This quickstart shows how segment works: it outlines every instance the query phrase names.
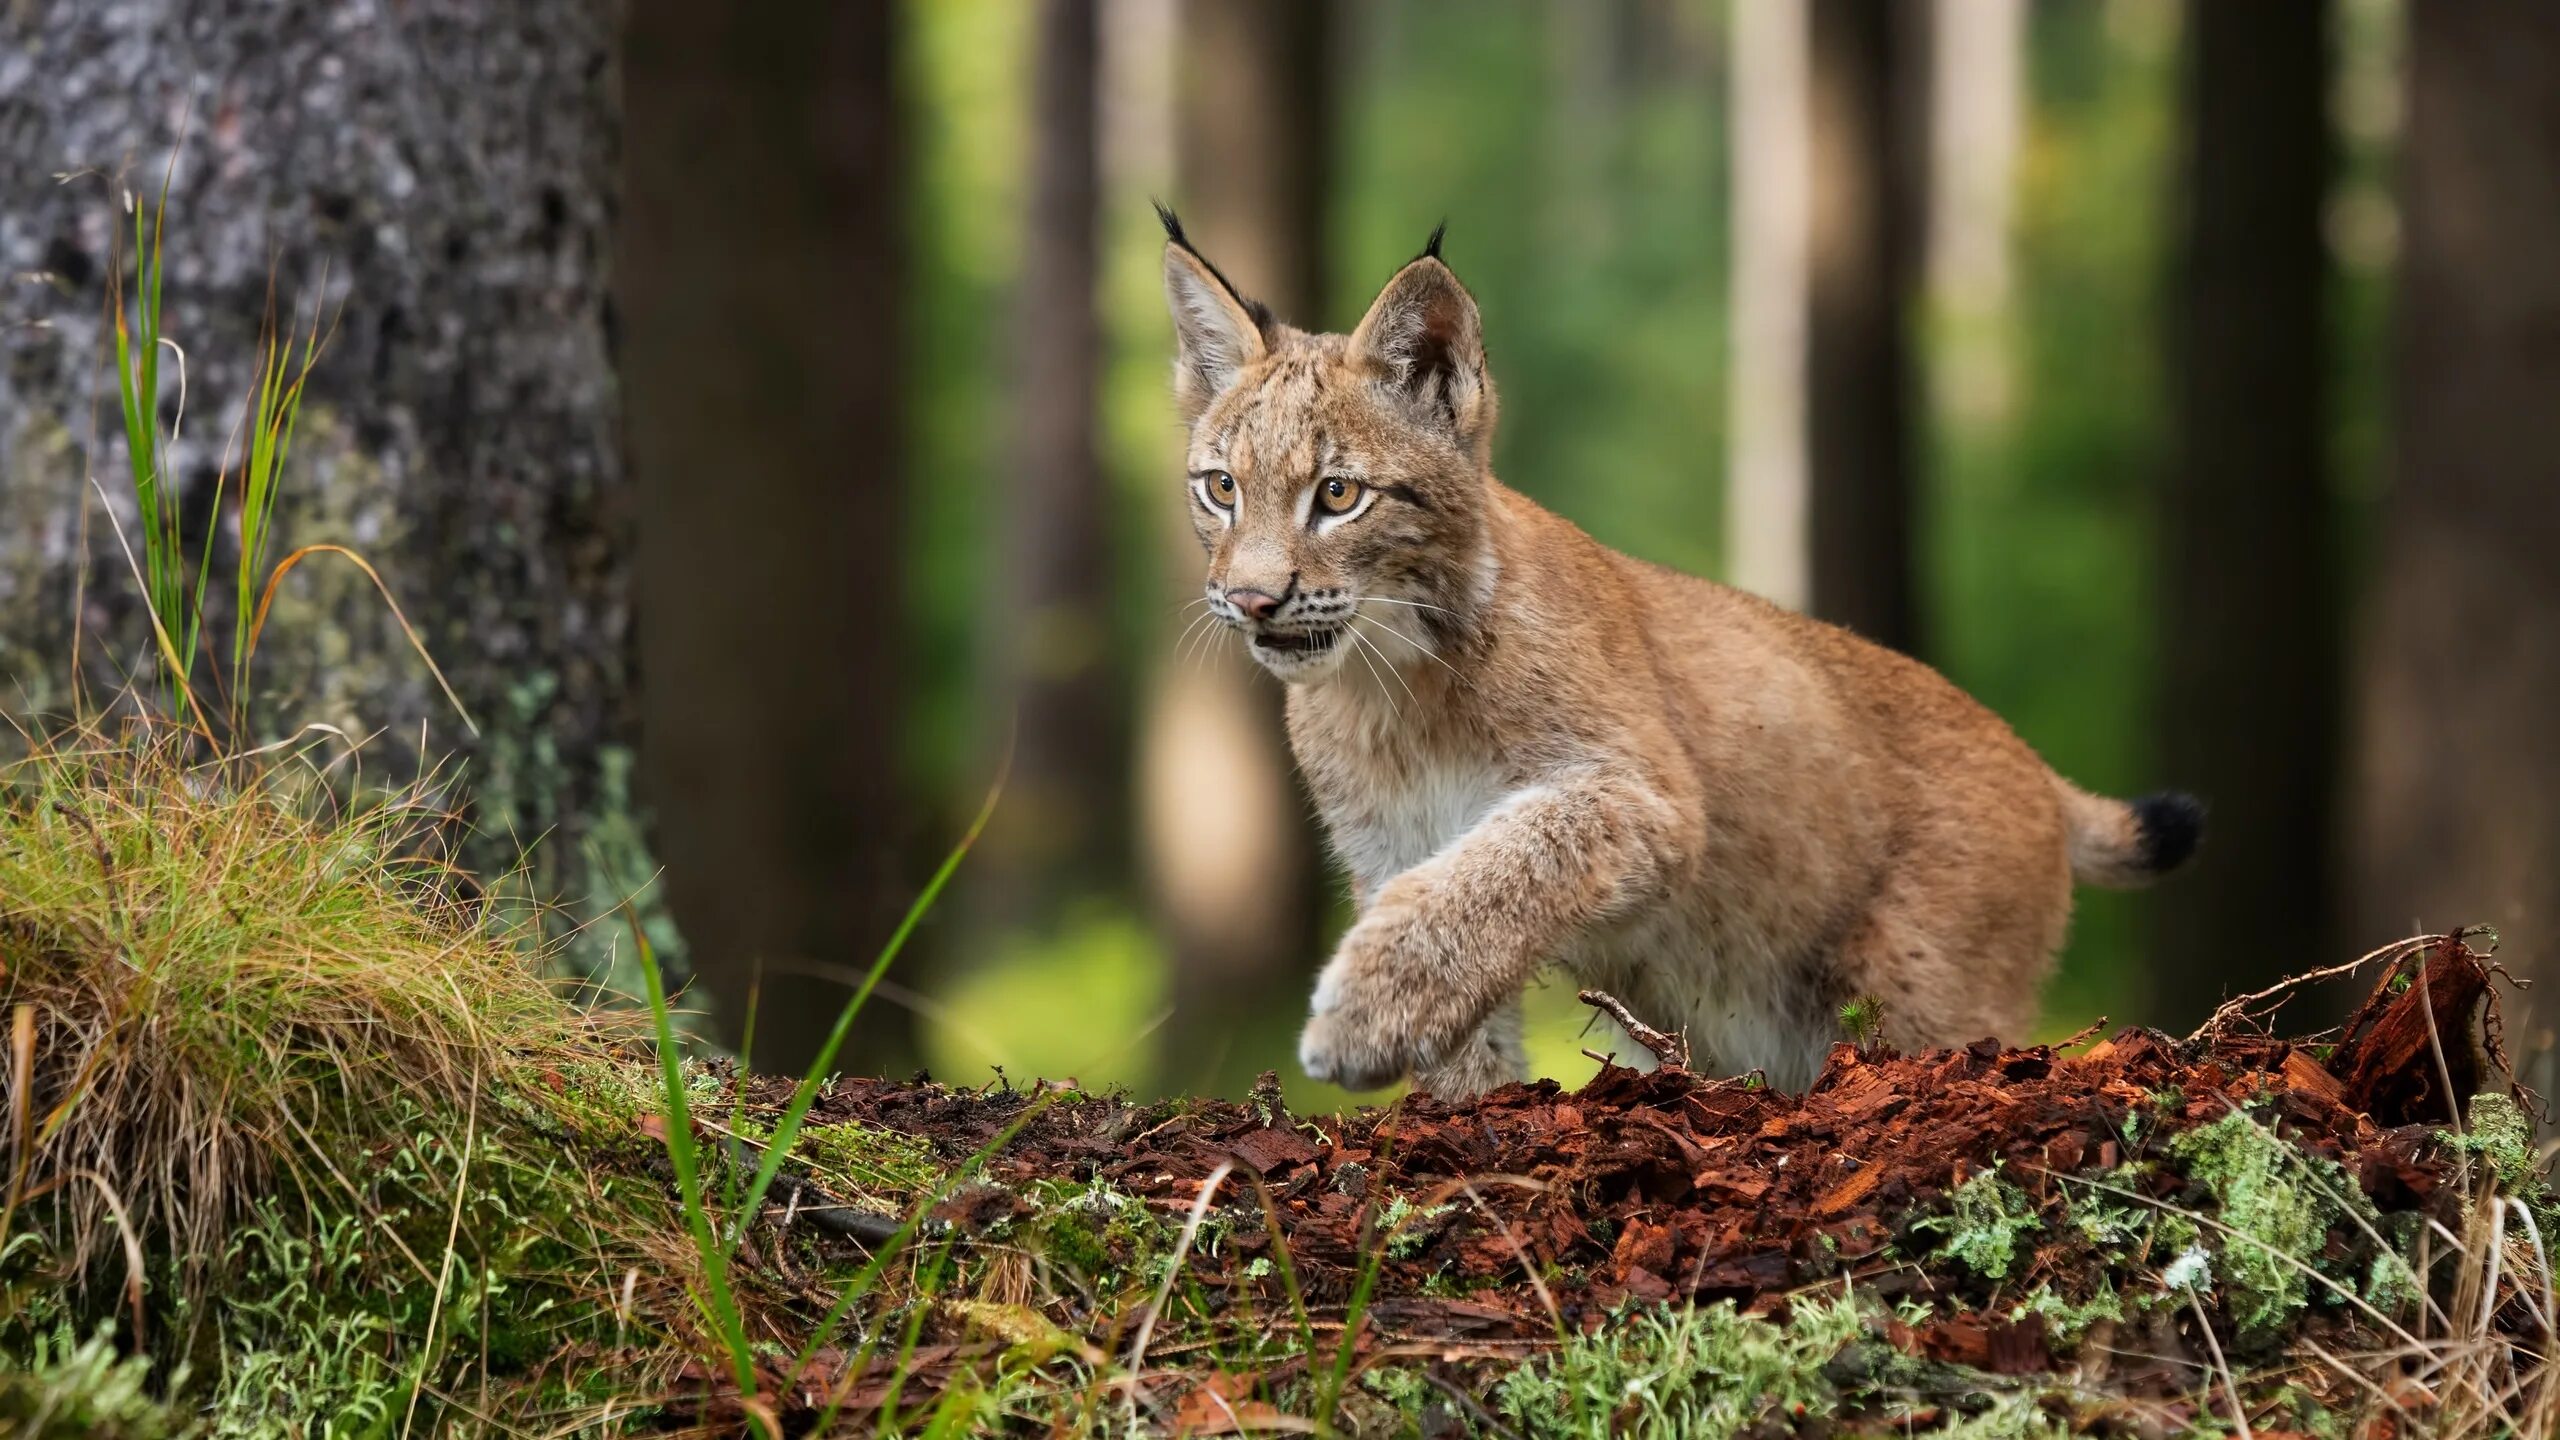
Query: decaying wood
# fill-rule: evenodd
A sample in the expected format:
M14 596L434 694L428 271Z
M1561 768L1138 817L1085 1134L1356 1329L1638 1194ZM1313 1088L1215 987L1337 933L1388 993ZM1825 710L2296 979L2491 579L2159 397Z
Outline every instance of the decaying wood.
M2389 977L2350 1019L2326 1068L2342 1082L2344 1103L2386 1124L2461 1124L2465 1101L2508 1067L2492 1038L2489 966L2465 941L2471 930L2428 938L2419 949L2398 958Z

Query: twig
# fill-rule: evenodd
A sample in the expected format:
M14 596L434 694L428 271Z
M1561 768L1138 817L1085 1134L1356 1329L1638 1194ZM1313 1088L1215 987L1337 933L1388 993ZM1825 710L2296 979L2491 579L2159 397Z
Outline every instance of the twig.
M2254 1432L2249 1422L2246 1408L2208 1317L2195 1290L2188 1287L2187 1296L2231 1407L2233 1419L2243 1440L2255 1440Z
M2070 1036L2054 1044L2052 1048L2056 1053L2078 1047L2088 1042L2104 1030L2109 1021L2109 1017L2103 1015Z
M2217 1008L2204 1024L2185 1038L2190 1046L2217 1036L2225 1024L2247 1018L2250 1007L2275 999L2303 986L2350 975L2379 960L2390 958L2395 960L2445 940L2458 941L2472 931L2464 930L2447 935L2427 934L2408 937L2377 948L2350 962L2288 977L2274 985L2227 1002Z
M1578 992L1579 1002L1605 1012L1635 1041L1653 1053L1664 1067L1679 1069L1688 1069L1689 1054L1685 1040L1665 1033L1638 1019L1623 1002L1608 993L1594 989L1583 989Z

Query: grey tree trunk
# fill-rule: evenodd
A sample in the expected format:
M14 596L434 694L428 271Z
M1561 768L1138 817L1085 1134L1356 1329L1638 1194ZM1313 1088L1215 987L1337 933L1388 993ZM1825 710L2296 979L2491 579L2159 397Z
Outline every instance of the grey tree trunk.
M271 274L280 306L325 304L336 323L299 427L273 554L318 541L347 544L376 565L484 731L469 739L366 578L335 556L310 560L285 580L258 654L254 732L271 737L317 721L380 738L364 759L367 777L398 779L418 760L457 756L482 837L471 857L486 870L547 833L537 857L571 863L619 810L633 728L628 651L630 524L608 351L617 110L612 0L215 3L25 1L0 6L0 310L0 663L13 711L70 709L75 666L93 704L150 675L142 593L84 476L96 473L138 547L103 297L126 224L116 175L150 201L185 127L168 205L165 331L186 351L185 421L166 468L184 495L188 549L214 548L209 648L228 657L236 495L216 482L249 385ZM537 872L554 885L586 885L565 862ZM166 418L175 418L174 362L165 363Z
M2325 0L2193 1L2187 6L2185 203L2172 341L2179 400L2177 456L2166 478L2161 540L2163 602L2162 778L2214 802L2210 843L2194 867L2155 898L2151 969L2156 1015L2164 1021L2200 1016L2223 997L2256 988L2307 962L2321 937L2315 926L2306 948L2271 944L2262 923L2276 906L2300 924L2328 914L2340 645L2328 470L2326 299L2330 271L2320 226L2334 154L2327 122L2330 10Z
M2394 473L2374 556L2353 738L2353 925L2373 945L2416 929L2484 922L2502 927L2506 963L2547 985L2560 955L2560 747L2551 737L2560 702L2560 351L2560 31L2560 9L2534 0L2418 0L2408 8L2408 107L2401 165L2403 244L2394 367L2396 418ZM2524 1050L2551 1054L2553 1003L2541 989L2522 999L2532 1023L2509 1028Z
M903 234L893 6L797 0L738 5L635 0L626 33L628 129L620 281L633 469L650 520L639 551L641 652L648 676L642 757L675 920L733 1038L757 999L756 1064L798 1069L817 1052L851 990L909 901L931 838L918 834L901 780ZM872 1072L900 1065L912 1053L907 1012L875 1002L842 1065Z

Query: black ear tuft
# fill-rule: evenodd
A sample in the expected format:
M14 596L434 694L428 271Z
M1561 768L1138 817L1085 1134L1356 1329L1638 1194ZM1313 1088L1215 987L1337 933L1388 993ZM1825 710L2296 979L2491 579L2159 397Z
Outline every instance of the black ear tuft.
M1250 317L1267 342L1273 333L1277 318L1264 302L1245 296L1188 238L1176 213L1160 200L1150 200L1170 242L1196 259Z
M1445 217L1436 225L1429 238L1420 258L1440 259L1443 240L1447 226Z

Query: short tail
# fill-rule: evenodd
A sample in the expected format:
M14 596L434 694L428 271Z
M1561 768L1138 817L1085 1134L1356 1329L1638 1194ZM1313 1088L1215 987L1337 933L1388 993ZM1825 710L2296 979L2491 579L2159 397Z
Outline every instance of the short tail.
M2180 792L2162 792L2127 801L2092 794L2056 777L2063 805L2072 874L2081 882L2116 888L2139 887L2176 868L2195 851L2203 835L2206 807L2195 797Z

